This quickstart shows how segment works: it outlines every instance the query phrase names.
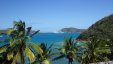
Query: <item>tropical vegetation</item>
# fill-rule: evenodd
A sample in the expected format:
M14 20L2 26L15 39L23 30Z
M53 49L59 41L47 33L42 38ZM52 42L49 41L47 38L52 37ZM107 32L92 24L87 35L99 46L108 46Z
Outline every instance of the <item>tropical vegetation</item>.
M108 30L109 27L113 27L112 26L111 24L113 19L112 20L113 15L110 16L105 18L98 22L94 25L89 28L88 31L83 32L78 38L79 39L68 38L64 38L64 42L61 43L61 46L57 47L52 44L48 45L44 43L34 43L30 41L30 37L31 38L36 34L40 31L39 30L33 33L31 33L31 27L26 28L25 22L21 21L14 21L14 25L13 28L9 28L7 32L2 34L8 38L1 40L0 41L0 63L3 64L51 64L51 61L56 61L60 59L65 58L68 60L68 64L73 64L75 61L79 63L80 64L85 64L98 62L107 61L113 60L113 45L112 32L111 30L113 29ZM103 28L103 25L107 25L107 29L105 26L105 30L101 29ZM85 39L84 33L87 34L89 33ZM95 25L99 26L98 29ZM107 23L106 21L109 21L108 24ZM82 45L77 45L79 44L84 44ZM57 50L58 51L53 51L53 50ZM52 55L57 55L55 56ZM105 21L106 23L104 23ZM110 19L107 19L108 18ZM111 26L108 26L109 25ZM91 29L92 28L94 29ZM52 58L53 57L55 58Z
M38 64L36 63L43 64L50 64L50 59L51 61L50 57L54 54L52 52L52 48L53 44L52 44L49 46L46 45L48 44L42 43L41 44L37 44L31 45L35 48L34 49L38 47L39 46L41 48L42 52L41 54L40 52L36 50L38 53L36 53L36 58L35 62L32 63L34 64Z
M60 48L55 48L60 51L56 53L60 55L60 56L57 57L52 60L57 60L65 57L66 58L68 59L68 64L72 64L73 60L78 58L77 57L78 49L81 47L77 46L77 41L76 41L71 38L67 39L69 38L65 38L64 42L60 44L62 44L62 47Z
M107 59L107 54L110 54L111 52L109 47L106 43L105 40L96 39L95 37L92 38L88 41L83 42L87 45L84 45L84 50L82 54L81 53L81 57L78 58L82 58L79 60L83 60L79 62L82 64L85 64L92 63L105 61L109 61L108 57Z
M5 35L9 37L9 38L6 39L1 41L2 42L8 42L8 44L6 44L0 47L0 62L4 64L10 63L8 64L14 64L18 63L23 64L26 62L24 61L28 59L29 61L29 63L31 63L35 61L35 57L34 53L33 53L31 48L30 47L29 41L30 37L31 37L39 31L34 32L36 33L30 34L31 27L28 27L26 31L25 24L26 23L21 21L21 20L18 22L15 21L14 23L14 27L9 29L7 33Z
M81 35L77 38L80 39L85 39L95 36L96 38L108 40L113 40L113 35L112 37L113 33L113 28L112 30L113 24L113 14L110 15L105 17L95 23L88 28L87 30L80 34Z

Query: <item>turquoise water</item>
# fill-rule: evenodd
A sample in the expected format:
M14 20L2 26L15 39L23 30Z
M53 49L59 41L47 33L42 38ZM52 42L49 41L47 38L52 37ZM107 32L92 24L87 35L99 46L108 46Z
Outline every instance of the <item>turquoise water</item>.
M42 42L50 44L53 43L62 42L63 41L65 37L70 38L70 37L75 38L77 38L78 37L80 33L39 33L35 35L31 38L31 40L32 42L37 43L42 43Z
M71 37L75 39L81 34L79 33L39 33L35 35L31 38L31 41L34 43L47 43L49 45L53 43L54 43L54 46L59 46L59 43L64 41L64 39L65 37L70 38ZM51 64L68 64L68 60L64 58L63 59L55 61L52 61ZM7 36L3 37L0 37L0 41L1 40L5 38L7 38ZM73 64L77 64L75 61ZM2 36L1 34L0 36ZM0 45L1 47L1 43ZM2 44L3 46L3 43Z
M79 33L41 33L37 34L33 37L32 37L31 41L35 43L42 43L43 42L48 44L49 45L53 43L54 43L54 46L59 46L60 44L59 43L64 41L64 39L65 37L70 38L71 37L75 39L81 34ZM64 58L56 61L51 61L51 64L68 64L68 60ZM78 64L75 62L73 62L73 64Z

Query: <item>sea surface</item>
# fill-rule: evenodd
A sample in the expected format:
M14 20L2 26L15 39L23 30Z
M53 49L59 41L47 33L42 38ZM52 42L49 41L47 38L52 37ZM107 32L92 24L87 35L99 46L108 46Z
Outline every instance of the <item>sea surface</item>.
M48 43L46 44L51 45L53 42L54 46L60 46L60 43L63 42L65 37L68 38L72 37L71 38L75 39L81 34L79 33L39 33L35 35L31 38L31 42L36 43ZM64 58L56 61L52 61L51 64L68 64L68 60ZM4 35L0 35L0 40L2 40L8 37L5 37L7 36L1 37ZM75 61L73 64L77 64ZM4 45L3 42L2 45ZM1 45L0 44L0 46L1 46Z
M49 45L53 43L54 43L54 46L60 46L60 43L64 41L64 38L70 38L70 37L74 39L75 39L81 34L79 33L40 33L36 34L36 35L32 37L31 41L34 43L47 43ZM68 60L64 58L59 60L53 61L51 61L51 64L68 64ZM73 62L73 64L79 64L75 62L77 61ZM56 57L55 55L54 57ZM52 58L53 58L53 57L52 56Z
M37 43L48 43L46 44L56 43L64 41L64 38L68 38L72 37L73 38L77 38L78 37L80 33L39 33L35 35L31 38L31 40L32 42Z

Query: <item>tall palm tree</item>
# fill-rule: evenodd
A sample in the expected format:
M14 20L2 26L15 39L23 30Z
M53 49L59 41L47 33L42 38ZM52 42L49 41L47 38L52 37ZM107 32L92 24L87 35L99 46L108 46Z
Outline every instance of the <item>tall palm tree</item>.
M104 61L108 60L107 56L105 55L110 53L110 50L108 46L107 46L105 41L100 39L98 39L95 37L92 38L88 40L90 41L85 42L86 45L83 52L81 56L81 60L80 63L83 64L87 64L97 62Z
M30 45L32 46L36 53L36 57L37 57L35 62L33 63L35 64L39 63L40 64L50 64L50 58L53 54L52 53L52 48L53 44L52 44L49 46L46 45L48 44L43 43L39 44L35 45L37 44L34 44ZM39 51L37 54L37 50L38 48L36 47L40 47L42 52L43 53L39 53Z
M71 38L67 39L69 38L65 38L65 40L62 44L62 46L63 47L59 48L56 49L60 51L55 53L59 54L61 55L57 57L52 60L57 60L65 57L66 58L68 59L68 64L72 64L73 60L76 59L77 59L78 49L79 51L80 46L77 46L77 41L76 41Z
M28 59L31 64L34 60L35 61L36 58L33 52L32 53L32 49L28 46L30 46L30 44L26 42L30 42L28 40L34 35L40 31L36 31L35 33L31 34L30 35L31 27L28 27L26 31L25 24L25 22L22 22L21 20L18 22L15 21L14 23L14 27L9 29L7 33L5 34L9 36L9 38L5 40L0 41L3 42L10 42L4 46L1 47L0 50L2 50L2 52L0 52L0 55L3 56L5 56L0 58L3 59L5 58L4 63L7 63L8 61L12 61L8 64L12 64L10 63L14 64L19 63L24 64L26 59L24 58L28 58Z

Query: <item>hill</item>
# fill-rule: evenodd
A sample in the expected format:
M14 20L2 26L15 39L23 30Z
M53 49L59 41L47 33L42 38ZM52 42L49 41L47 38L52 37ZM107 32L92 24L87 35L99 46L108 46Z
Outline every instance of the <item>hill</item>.
M0 35L2 33L6 33L7 32L7 28L6 30L4 29L5 30L0 30ZM34 33L35 31L36 30L31 30L31 33Z
M87 29L79 29L71 27L69 28L64 28L59 31L62 32L71 33L78 32L83 32Z
M8 31L6 30L0 30L0 33L6 33Z
M94 24L88 28L89 29L84 32L82 33L81 34L78 38L79 39L86 39L90 37L96 36L97 38L108 39L113 40L113 14L111 15L110 15L106 17L105 17L98 21Z

